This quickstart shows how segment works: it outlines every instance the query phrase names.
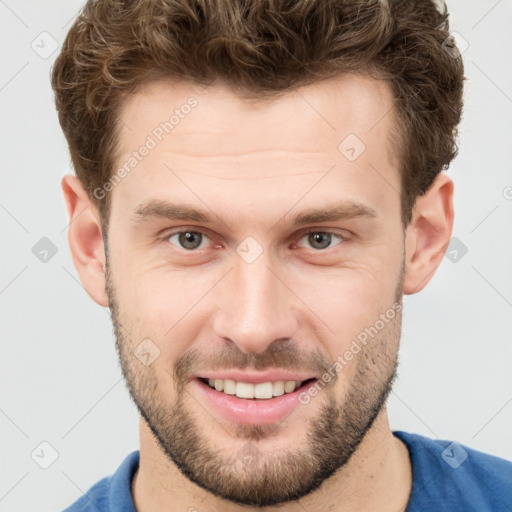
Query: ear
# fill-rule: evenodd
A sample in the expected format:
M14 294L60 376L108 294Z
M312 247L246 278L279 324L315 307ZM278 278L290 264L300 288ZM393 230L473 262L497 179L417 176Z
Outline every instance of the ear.
M70 222L68 229L68 239L74 264L83 285L89 295L95 302L104 307L108 307L108 300L106 292L105 269L105 256L100 217L96 207L90 200L81 183L74 175L66 175L62 180L61 184L65 200Z
M405 240L406 250L405 272L403 288L403 294L413 294L422 290L432 278L443 258L451 237L454 219L453 204L453 193L454 187L452 179L443 171L436 178L425 194L417 198L411 222L407 228Z

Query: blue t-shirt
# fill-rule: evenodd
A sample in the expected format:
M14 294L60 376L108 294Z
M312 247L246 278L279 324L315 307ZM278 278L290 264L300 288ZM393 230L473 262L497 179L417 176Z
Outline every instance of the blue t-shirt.
M496 512L512 512L512 462L504 459L481 452L455 442L431 439L420 435L395 430L393 434L405 443L409 450L413 475L413 486L406 512ZM63 512L136 512L131 493L131 482L139 462L139 451L137 450L127 456L114 474L101 480Z

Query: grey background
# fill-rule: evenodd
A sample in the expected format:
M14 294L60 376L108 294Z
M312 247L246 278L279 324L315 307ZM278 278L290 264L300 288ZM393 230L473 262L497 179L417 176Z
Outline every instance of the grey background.
M0 382L0 512L37 510L43 512L63 509L101 478L113 472L128 453L138 447L138 416L126 392L117 361L108 311L92 302L79 282L67 244L67 218L59 180L72 168L55 112L48 74L58 51L49 55L53 39L60 45L82 1L0 0L0 31L2 54L0 74L1 131L0 226L2 243L0 273ZM423 293L406 297L399 377L388 405L392 428L458 442L512 460L512 343L512 173L510 168L512 145L512 43L511 38L512 0L448 0L452 26L470 46L464 51L467 81L465 111L460 131L460 153L448 172L455 181L455 235L468 251L454 263L447 258ZM43 263L32 251L43 236L51 240L57 252ZM52 448L59 456L47 470L39 467L52 461Z

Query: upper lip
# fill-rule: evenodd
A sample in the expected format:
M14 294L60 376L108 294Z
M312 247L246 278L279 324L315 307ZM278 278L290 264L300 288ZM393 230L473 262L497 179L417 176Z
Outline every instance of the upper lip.
M232 370L228 371L208 371L200 372L195 378L217 379L222 380L228 379L236 381L255 384L259 383L281 381L305 381L316 377L313 375L301 372L292 372L280 370L276 370L263 372L252 372Z

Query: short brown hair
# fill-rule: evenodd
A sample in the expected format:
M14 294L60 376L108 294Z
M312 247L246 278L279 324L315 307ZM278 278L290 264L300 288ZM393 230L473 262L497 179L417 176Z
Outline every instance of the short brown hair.
M109 215L109 196L99 201L92 192L111 178L115 161L120 107L124 98L145 83L164 78L186 79L198 84L207 85L220 78L236 91L262 96L275 94L346 72L364 73L389 81L395 99L396 129L396 155L401 178L401 207L404 226L409 223L417 196L425 193L439 172L446 168L457 153L456 136L462 110L464 72L462 58L451 44L446 4L434 0L89 0L70 29L52 71L52 81L60 123L67 139L75 172L106 223Z

